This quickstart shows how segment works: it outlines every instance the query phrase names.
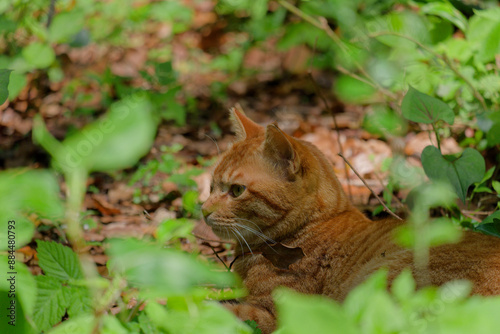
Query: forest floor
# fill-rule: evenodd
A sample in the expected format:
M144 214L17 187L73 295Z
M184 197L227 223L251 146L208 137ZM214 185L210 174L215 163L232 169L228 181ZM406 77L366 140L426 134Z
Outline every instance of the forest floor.
M130 182L139 169L153 161L162 159L166 147L181 145L182 149L172 154L180 165L178 174L194 168L200 171L192 178L196 182L200 203L208 198L210 183L210 161L217 157L218 151L225 151L233 138L228 119L228 109L237 103L241 104L248 116L263 125L275 122L287 133L313 143L330 159L343 187L357 206L369 214L380 205L368 188L338 154L342 152L374 193L381 195L387 178L386 161L395 154L404 154L413 165L420 165L419 156L423 148L431 143L429 132L424 129L411 129L405 137L385 141L363 130L363 120L370 107L340 103L331 92L335 77L331 72L312 71L311 75L306 74L308 51L300 47L285 51L276 51L272 42L247 53L242 66L258 71L254 76L232 79L225 99L213 99L210 84L227 79L219 71L181 71L179 79L184 89L195 98L197 113L187 117L187 123L181 126L168 122L162 122L158 129L155 142L149 153L133 168L114 174L93 173L90 177L82 211L86 213L83 219L84 234L91 254L102 274L106 274L107 257L104 253L103 241L114 237L131 236L141 238L154 235L157 226L164 220L186 217L182 202L182 191L176 183L168 180L170 175L157 171L146 181ZM144 48L138 47L121 48L91 45L70 49L61 44L56 47L56 53L61 60L64 77L60 82L51 83L44 72L34 72L29 76L27 85L16 99L0 106L0 168L46 168L50 166L50 156L32 141L31 130L34 116L38 113L42 115L50 132L60 140L73 131L81 128L103 113L101 91L111 89L91 79L90 73L102 73L108 68L112 76L123 77L129 85L140 85L139 71L147 66ZM177 69L188 63L195 68L211 61L210 57L195 60L188 48L195 43L201 50L220 49L230 46L238 36L221 34L221 29L211 16L200 15L194 21L211 28L201 31L193 31L177 36L174 42L174 64ZM231 259L230 243L219 241L196 213L187 217L195 222L196 246L187 240L185 246L188 251L195 250L215 259L215 251L228 263ZM36 219L37 229L34 239L66 241L64 234L50 222ZM41 270L37 265L36 246L34 241L20 250L33 273L38 274ZM155 27L144 42L150 49L161 46L162 27ZM460 152L456 139L447 138L441 144L443 153ZM325 107L322 97L315 92L316 85L331 106ZM64 179L60 177L62 195L65 188ZM400 199L406 194L395 194ZM338 128L334 125L334 114Z

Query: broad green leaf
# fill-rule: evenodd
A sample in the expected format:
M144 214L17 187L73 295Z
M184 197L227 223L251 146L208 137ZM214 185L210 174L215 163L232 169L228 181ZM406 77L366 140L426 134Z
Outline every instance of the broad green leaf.
M415 43L399 36L387 35L383 34L385 32L391 32L410 37L425 44L430 43L429 25L425 17L408 10L401 11L391 11L385 15L377 15L371 20L366 23L366 27L369 32L374 34L381 33L382 35L376 38L380 42L393 48L407 51L409 50L414 51L416 47Z
M15 245L16 249L20 248L30 241L33 235L34 229L34 225L28 218L28 214L35 213L41 217L50 219L55 222L63 217L64 211L63 205L59 195L59 186L57 181L53 174L47 171L23 169L11 169L11 170L0 172L0 206L2 209L0 212L0 229L5 232L0 234L0 250L7 250L8 243L7 238L9 233L15 233ZM6 232L11 224L10 232Z
M42 69L50 66L55 60L55 53L51 46L47 44L43 44L39 42L35 42L23 48L22 54L27 63L28 63L37 69Z
M141 312L138 317L138 320L141 331L145 334L154 334L158 333L158 329L157 328L145 313L146 312Z
M427 244L432 247L450 243L455 243L460 241L462 233L456 226L454 226L450 220L446 218L439 218L431 221L427 226L425 235L420 237L425 237ZM399 244L408 248L413 248L415 245L415 233L413 228L407 225L397 228L395 237Z
M489 235L500 237L500 211L497 211L492 214L484 219L481 223L475 227L475 230L483 233Z
M250 328L240 321L228 310L218 303L207 303L194 305L192 304L189 309L184 310L171 308L167 309L163 306L156 303L150 302L146 307L145 311L152 323L168 333L175 333L196 334L200 333L209 334L229 333L246 334L252 334Z
M83 276L77 254L70 248L62 245L56 242L50 242L37 240L37 248L39 261L39 265L47 276L53 277L62 280L79 279L83 278Z
M66 286L65 291L66 297L69 302L67 313L71 317L77 316L83 314L92 312L92 301L89 290L83 286Z
M411 298L411 297L415 292L416 288L416 284L413 278L412 273L408 268L405 268L400 275L395 278L392 284L391 289L392 294L397 298L399 302L402 302Z
M495 191L498 194L496 195L500 195L500 182L495 180L493 181L492 182L492 186Z
M155 234L157 239L161 242L164 243L171 240L175 238L184 238L188 237L192 230L194 226L193 222L185 218L181 218L177 219L169 219L161 223L158 227Z
M366 102L372 100L376 93L376 89L369 85L365 83L346 75L342 75L337 78L334 90L337 95L344 101L352 103L361 103Z
M494 146L500 144L500 122L495 122L493 124L488 131L486 136L488 143L489 146Z
M132 285L144 288L143 293L158 296L174 296L193 293L200 285L209 283L219 286L225 286L237 283L232 273L224 272L216 272L208 266L199 262L191 256L180 251L164 249L133 239L115 239L110 241L110 247L108 253L111 257L110 262L111 268L123 273Z
M74 36L84 27L84 23L85 15L83 11L73 10L74 11L57 13L54 17L49 29L49 33L48 37L51 42L62 43L69 42L73 36Z
M65 313L69 302L65 299L66 295L63 287L58 279L41 275L35 277L37 284L37 297L32 317L39 331L44 331L61 321Z
M497 38L500 31L500 9L497 7L493 7L486 10L476 11L474 16L471 17L470 21L469 28L466 34L467 39L477 54L479 61L486 63L494 60L496 55L500 50L500 40Z
M96 320L94 315L89 313L82 313L75 317L72 317L66 320L57 326L50 329L47 333L50 334L90 334L94 333L95 328L96 324Z
M3 104L7 99L9 95L9 91L8 90L10 75L12 71L13 70L5 69L0 69L0 104Z
M144 95L135 94L113 104L107 114L102 118L84 128L60 143L50 135L40 118L36 122L33 133L35 140L43 146L53 157L56 165L67 171L77 168L89 171L110 171L130 167L136 163L138 159L148 152L153 142L156 132L156 122L152 115L150 103Z
M407 125L404 119L398 114L391 110L384 108L377 108L372 112L366 114L363 123L363 128L369 132L377 135L385 137L390 136L400 136L405 134L407 129Z
M14 100L19 94L26 85L27 83L26 75L24 73L20 73L16 71L13 71L10 76L10 80L8 88L9 94L9 98L10 100Z
M411 121L428 124L437 122L438 120L442 120L451 125L454 121L454 114L452 109L447 104L440 100L420 92L411 86L403 99L401 109L404 117Z
M12 254L0 255L0 271L2 274L2 278L0 281L0 308L5 311L0 324L0 329L2 333L9 333L14 327L7 323L13 320L10 316L10 311L6 310L11 307L13 300L15 304L15 311L14 316L15 320L15 328L21 333L25 333L22 328L27 329L29 326L24 315L30 316L33 312L36 296L36 282L28 268L24 265L20 259L16 259L12 260Z
M188 190L190 191L185 192L182 197L182 203L183 209L190 213L194 213L198 203L198 199L199 195L197 191L192 190Z
M468 26L467 20L465 16L452 5L448 2L430 2L421 7L422 13L430 15L435 15L447 20L454 24L457 27L464 32L467 30Z
M171 63L173 62L169 61L167 62L159 63L155 65L155 74L157 79L160 84L165 86L176 83L177 77L176 73L173 68Z
M101 329L100 327L100 334L129 334L129 332L120 322L115 316L109 315L107 315L103 317L103 325Z
M425 173L432 181L439 182L447 181L451 184L459 198L465 203L468 188L473 183L481 181L485 173L485 162L483 157L477 150L470 148L465 149L459 158L453 158L449 156L443 156L439 150L433 146L428 146L423 150L421 158Z
M283 288L279 288L273 293L278 315L278 325L280 330L288 334L319 333L340 333L344 334L355 333L359 333L355 327L351 319L347 316L345 311L334 301L323 296L316 295L312 296L302 295L294 291Z

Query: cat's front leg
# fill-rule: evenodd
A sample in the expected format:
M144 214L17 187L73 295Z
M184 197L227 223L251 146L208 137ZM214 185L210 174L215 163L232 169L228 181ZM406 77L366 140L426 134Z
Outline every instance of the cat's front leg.
M239 318L244 321L247 320L253 320L257 323L263 334L267 334L271 333L275 330L276 322L276 318L274 312L274 307L270 298L269 299L270 303L263 301L256 301L248 300L245 302L240 303L236 302L226 302L222 304L235 314Z

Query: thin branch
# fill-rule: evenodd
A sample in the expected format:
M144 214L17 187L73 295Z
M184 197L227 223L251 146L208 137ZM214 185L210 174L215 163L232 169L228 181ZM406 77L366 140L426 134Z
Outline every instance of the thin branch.
M357 171L344 156L340 153L338 155L344 160L358 177L376 198L381 204L384 208L384 210L392 216L396 218L396 219L403 220L403 219L390 210L383 201L371 188L361 176Z
M473 220L479 222L477 223L481 223L482 221L482 219L476 217L468 213L468 211L461 211L462 214L466 217Z
M220 257L213 247L209 244L208 245L212 250L214 254L224 266L228 272L231 270L226 264Z
M51 0L49 7L47 22L46 27L49 28L52 22L53 18L55 14L55 6L56 0Z

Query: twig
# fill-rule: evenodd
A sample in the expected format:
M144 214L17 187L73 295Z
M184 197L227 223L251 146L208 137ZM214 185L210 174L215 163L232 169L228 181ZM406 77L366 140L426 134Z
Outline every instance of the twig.
M212 250L214 254L220 261L224 266L229 273L230 270L230 266L229 268L226 264L220 257L213 247L209 244L208 245Z
M488 216L494 213L496 211L475 211L463 210L460 212L470 214L483 215Z
M134 306L130 311L126 319L125 323L129 323L135 316L139 310L140 306L144 303L143 302L142 300L137 300L135 305Z
M55 6L56 0L51 0L49 7L47 22L46 27L49 28L52 22L55 12Z
M382 200L369 186L357 171L344 156L340 153L337 154L349 165L349 166L358 177L376 198L381 204L384 208L385 211L394 217L400 220L404 220L403 219L390 210Z
M474 97L478 100L485 111L488 110L484 99L477 89L474 86L471 81L462 74L445 54L440 54L428 47L423 44L417 40L409 36L400 33L387 31L382 32L378 32L366 35L371 38L383 36L394 36L402 38L408 40L412 42L422 49L426 51L444 62L449 68L451 70L469 86L473 93Z
M466 211L461 211L462 214L466 217L473 220L478 221L476 222L481 223L482 221L482 219L478 218L474 216L473 216Z

